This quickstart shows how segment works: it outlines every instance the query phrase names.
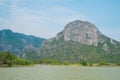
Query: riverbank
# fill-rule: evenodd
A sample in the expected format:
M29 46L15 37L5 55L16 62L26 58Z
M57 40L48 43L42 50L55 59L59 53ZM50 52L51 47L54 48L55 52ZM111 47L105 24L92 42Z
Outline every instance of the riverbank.
M98 64L96 63L91 65L89 64L90 65L77 64L36 64L22 65L16 65L8 66L8 64L4 64L0 66L1 67L21 67L34 66L67 66L80 67L78 66L83 67L88 67L86 66L91 67L120 67L120 65L114 64Z
M105 65L94 64L91 66L84 66L81 64L70 64L66 65L62 64L57 65L49 64L35 64L31 66L67 66L80 67L120 67L120 65L113 64Z

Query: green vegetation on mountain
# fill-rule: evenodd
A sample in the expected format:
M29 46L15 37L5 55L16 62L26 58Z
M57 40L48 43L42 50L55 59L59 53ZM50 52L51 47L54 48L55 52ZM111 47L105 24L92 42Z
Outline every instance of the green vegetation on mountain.
M30 35L26 35L19 33L12 32L11 30L7 29L3 30L0 30L0 52L7 51L8 51L17 55L21 56L23 53L24 52L25 53L26 52L25 49L26 48L30 46L32 46L32 48L39 48L44 40L46 39L42 38L41 38Z
M43 45L42 45L40 49L41 53L40 54L40 58L54 59L59 61L63 63L63 62L74 63L83 63L83 66L85 62L90 64L95 63L100 63L119 64L120 62L120 42L118 42L106 36L101 33L100 32L92 23L85 21L76 20L76 21L71 22L66 25L63 31L57 34L57 36L51 39L45 41Z
M44 44L46 45L46 46L41 48L41 54L42 58L54 59L62 62L66 62L77 63L82 61L86 61L90 63L97 63L101 62L112 63L119 63L120 59L120 46L117 45L120 45L120 44L117 43L116 46L114 46L109 42L111 41L106 41L108 42L107 44L112 46L109 47L109 51L108 52L104 50L103 51L103 47L104 43L99 43L98 46L89 45L85 45L78 42L70 41L65 41L61 39L62 40L53 40L53 42ZM50 48L44 48L47 46L50 46ZM44 53L42 52L43 50L44 52ZM113 51L114 49L114 53Z
M9 30L1 30L0 33L0 52L4 51L8 51L12 53L1 53L0 54L0 63L5 63L11 66L11 64L23 64L21 65L31 64L31 60L38 64L38 63L43 64L61 64L65 65L74 64L79 64L85 66L91 66L95 64L102 65L106 65L115 64L120 65L120 42L117 41L104 35L99 31L95 25L87 21L76 20L67 24L64 29L53 38L46 40L45 39L32 36L27 36L23 34L17 33L15 33ZM23 58L19 58L15 56L16 55ZM5 54L5 57L2 56L4 56ZM27 62L26 60L27 58Z

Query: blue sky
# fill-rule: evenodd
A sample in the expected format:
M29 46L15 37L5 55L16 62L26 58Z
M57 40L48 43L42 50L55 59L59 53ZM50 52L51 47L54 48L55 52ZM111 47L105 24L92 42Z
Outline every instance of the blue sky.
M0 30L3 29L10 29L16 32L18 32L26 34L33 35L45 38L49 38L53 37L59 32L63 29L68 22L73 21L77 19L82 20L89 21L95 24L102 33L116 40L120 41L120 0L0 0Z

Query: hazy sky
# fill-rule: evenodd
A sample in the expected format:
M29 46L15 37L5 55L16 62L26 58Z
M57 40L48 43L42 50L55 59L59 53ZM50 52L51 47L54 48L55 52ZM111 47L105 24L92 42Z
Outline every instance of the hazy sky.
M95 24L102 33L108 36L120 41L120 0L0 0L0 30L3 29L10 29L16 32L33 35L45 38L49 38L54 37L57 33L61 31L68 22L73 21L77 19L82 20L86 20L91 22Z

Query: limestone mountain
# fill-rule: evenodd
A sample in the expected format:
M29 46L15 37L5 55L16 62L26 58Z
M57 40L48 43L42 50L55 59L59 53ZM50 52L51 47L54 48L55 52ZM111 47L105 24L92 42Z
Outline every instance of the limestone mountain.
M0 52L7 51L8 51L15 54L19 56L23 54L23 53L30 54L25 52L29 51L28 50L28 48L30 52L32 49L36 49L40 47L42 43L42 42L46 39L37 37L30 35L25 35L20 33L16 33L8 29L4 29L6 30L0 30ZM34 54L35 53L38 51L34 50ZM29 48L30 47L32 48Z
M83 44L85 44L92 45L90 44L94 45L98 45L97 44L101 39L102 34L100 32L96 27L95 25L89 22L85 21L84 22L79 20L75 20L77 21L71 22L68 24L66 26L62 32L64 36L64 40L66 41L70 41L70 40L79 42ZM56 36L59 37L59 34Z
M117 41L104 35L99 31L95 25L87 21L75 20L75 21L68 23L65 27L61 32L57 34L57 36L48 40L44 41L40 49L40 59L45 58L58 60L62 62L73 62L71 63L84 61L91 62L104 62L115 63L119 63L120 61L120 43Z

